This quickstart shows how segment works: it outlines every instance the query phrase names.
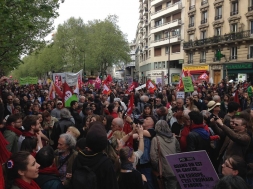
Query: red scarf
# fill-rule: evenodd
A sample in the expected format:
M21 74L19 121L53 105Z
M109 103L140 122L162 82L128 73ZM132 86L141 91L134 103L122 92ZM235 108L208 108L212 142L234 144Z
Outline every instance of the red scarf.
M32 180L31 183L29 183L19 178L18 178L16 179L15 180L15 185L22 189L40 189L40 188L35 181Z
M36 134L35 133L33 134L28 131L25 131L21 134L25 137L36 137Z
M59 173L57 167L53 165L52 167L47 167L39 170L39 173L46 174L52 174L59 175Z
M6 129L11 131L15 133L18 137L21 135L22 135L22 131L19 130L14 127L11 126L7 126Z

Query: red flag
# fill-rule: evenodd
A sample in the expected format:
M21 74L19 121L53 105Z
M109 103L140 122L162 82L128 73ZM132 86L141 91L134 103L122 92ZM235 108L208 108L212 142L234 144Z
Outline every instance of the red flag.
M135 87L135 84L133 82L126 91L126 94L130 94L131 92L131 90L132 92Z
M134 95L132 94L130 98L129 104L128 105L127 114L129 117L132 113L134 104Z
M106 84L103 85L103 89L102 93L108 95L112 92L111 91Z
M109 74L105 80L104 79L104 84L110 84L112 81L113 80L110 74Z
M64 83L63 84L63 91L62 100L65 107L65 103L67 99L68 101L68 97L69 98L72 96L73 92L72 90L66 82Z
M60 97L63 99L63 93L58 86L54 85L54 89L55 91L58 95Z
M186 76L185 75L184 70L183 70L181 75L179 83L177 87L177 91L179 91L183 89L184 89L184 85L183 84L182 78Z
M95 81L95 88L98 89L100 88L101 82L101 80L98 76Z
M146 84L146 88L149 90L154 90L155 92L156 88L156 87L150 79L148 80L147 80Z
M198 78L198 80L203 80L208 81L209 79L208 75L205 73L201 74Z

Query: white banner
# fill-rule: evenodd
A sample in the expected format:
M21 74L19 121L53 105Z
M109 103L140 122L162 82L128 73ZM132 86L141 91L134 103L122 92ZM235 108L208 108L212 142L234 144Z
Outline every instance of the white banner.
M59 73L53 73L53 78L54 84L58 86L62 86L62 85L66 80L66 83L70 86L76 86L78 79L78 75L79 75L81 79L82 77L83 70L78 71L80 72L74 73L69 72Z

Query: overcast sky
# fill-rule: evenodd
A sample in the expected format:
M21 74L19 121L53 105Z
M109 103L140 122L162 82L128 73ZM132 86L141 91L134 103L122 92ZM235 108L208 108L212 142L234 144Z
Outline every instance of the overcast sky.
M119 18L118 24L122 32L128 36L127 38L130 43L135 37L135 34L138 22L139 14L139 0L65 0L65 2L60 5L59 12L59 17L54 21L55 29L56 29L58 25L64 23L68 18L73 17L77 18L81 17L86 24L88 20L99 19L103 20L105 18L110 14L116 14Z

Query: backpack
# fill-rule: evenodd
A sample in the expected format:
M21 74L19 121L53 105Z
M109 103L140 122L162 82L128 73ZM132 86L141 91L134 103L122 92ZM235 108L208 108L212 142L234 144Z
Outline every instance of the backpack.
M97 183L98 183L96 175L94 172L95 171L100 167L100 165L108 159L108 157L104 156L103 156L93 169L92 169L87 166L78 167L78 168L73 171L71 181L71 188L74 189L98 189L98 187Z

